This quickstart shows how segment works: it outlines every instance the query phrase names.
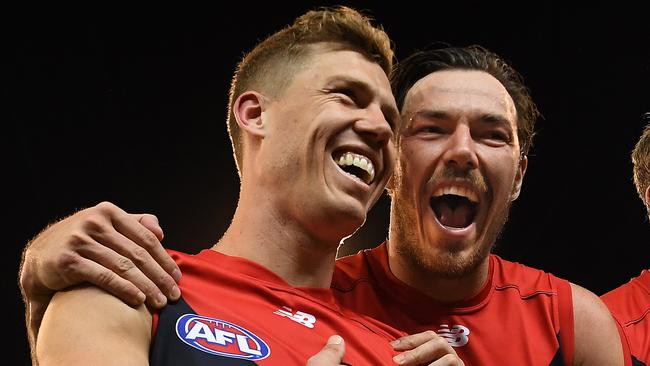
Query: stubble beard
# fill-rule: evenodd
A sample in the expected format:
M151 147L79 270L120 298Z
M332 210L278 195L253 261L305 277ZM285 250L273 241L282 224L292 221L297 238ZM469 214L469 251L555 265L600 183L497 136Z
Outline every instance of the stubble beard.
M470 253L466 254L456 248L463 247L458 243L445 243L444 247L440 248L438 255L432 255L428 249L431 243L421 243L416 229L419 227L415 207L406 200L402 199L399 195L394 195L391 212L391 231L395 236L391 243L396 244L395 250L413 266L416 271L426 276L448 279L460 279L476 271L491 251L507 221L511 205L509 200L494 214L495 219L488 228L480 242L473 244Z

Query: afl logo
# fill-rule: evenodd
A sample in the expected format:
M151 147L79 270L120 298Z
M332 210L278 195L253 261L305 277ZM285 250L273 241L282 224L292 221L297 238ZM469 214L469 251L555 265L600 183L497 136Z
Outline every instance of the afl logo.
M222 320L201 316L194 314L185 314L178 319L176 323L176 332L178 336L182 341L190 346L210 354L233 358L249 360L261 360L267 358L270 354L270 350L267 344L260 338L253 333L242 327Z

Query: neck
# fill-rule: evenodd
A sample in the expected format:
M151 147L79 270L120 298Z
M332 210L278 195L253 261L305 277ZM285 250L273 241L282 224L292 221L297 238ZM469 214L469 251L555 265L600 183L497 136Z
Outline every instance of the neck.
M338 243L334 242L325 242L320 240L298 222L280 213L269 201L263 202L247 202L241 199L231 224L222 238L212 249L225 254L244 258L260 264L275 273L291 285L297 287L308 287L329 288L332 276Z
M487 282L489 270L489 257L486 255L476 267L462 274L455 276L444 275L428 269L423 266L412 261L409 256L398 252L395 245L388 245L388 261L391 272L401 281L425 294L435 300L442 303L451 303L470 299L479 294Z

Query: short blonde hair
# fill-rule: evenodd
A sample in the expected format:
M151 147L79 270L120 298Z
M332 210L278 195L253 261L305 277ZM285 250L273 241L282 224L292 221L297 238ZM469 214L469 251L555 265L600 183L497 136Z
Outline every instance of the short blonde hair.
M645 192L650 184L650 112L644 115L644 119L647 123L640 138L636 144L631 154L631 158L633 165L633 178L636 189L645 206L650 214L650 203L646 201Z
M231 82L228 112L227 125L232 144L233 152L240 177L242 170L242 144L241 133L233 112L234 101L245 91L255 90L273 97L280 95L292 81L292 77L309 59L310 45L322 42L331 42L339 45L344 49L357 51L380 66L389 77L392 69L394 58L394 53L391 41L382 28L371 24L372 19L349 7L341 6L337 7L326 7L310 11L297 18L294 23L275 33L260 42L239 62Z

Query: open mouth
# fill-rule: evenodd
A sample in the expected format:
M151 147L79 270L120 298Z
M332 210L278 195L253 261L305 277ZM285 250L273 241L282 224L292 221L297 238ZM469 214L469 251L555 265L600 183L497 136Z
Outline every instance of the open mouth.
M350 152L344 152L333 157L337 165L346 173L356 178L369 185L374 181L375 175L375 169L373 163L369 158L362 155Z
M436 191L430 200L430 205L440 224L446 227L454 229L462 229L471 225L475 220L478 209L478 197L473 191L458 187L446 187Z

